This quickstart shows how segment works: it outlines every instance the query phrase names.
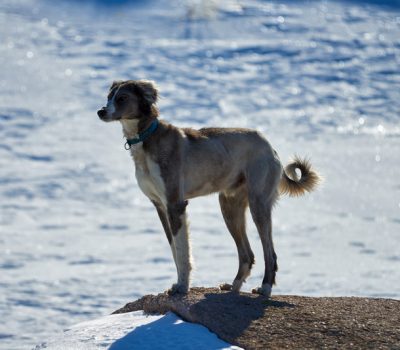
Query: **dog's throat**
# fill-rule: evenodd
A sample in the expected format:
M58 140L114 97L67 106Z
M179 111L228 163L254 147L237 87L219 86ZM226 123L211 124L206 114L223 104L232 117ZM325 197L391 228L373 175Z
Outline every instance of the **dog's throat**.
M131 146L139 143L144 141L152 135L156 130L158 126L158 121L159 120L155 119L153 121L147 129L137 134L137 133L132 137L128 137L126 133L125 135L126 139L126 142L124 146L126 150L130 150Z
M137 136L138 134L138 126L139 120L137 119L120 119L120 121L122 125L124 137L128 139L129 138L133 138Z

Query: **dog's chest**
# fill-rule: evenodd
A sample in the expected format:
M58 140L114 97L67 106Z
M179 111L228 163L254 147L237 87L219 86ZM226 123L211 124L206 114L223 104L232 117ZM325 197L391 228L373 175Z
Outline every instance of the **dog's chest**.
M152 160L149 155L144 152L141 143L132 149L132 153L135 163L136 172L135 173L138 184L143 193L152 201L161 202L162 204L166 204L165 187L164 182L161 176L161 172L159 167L157 163Z

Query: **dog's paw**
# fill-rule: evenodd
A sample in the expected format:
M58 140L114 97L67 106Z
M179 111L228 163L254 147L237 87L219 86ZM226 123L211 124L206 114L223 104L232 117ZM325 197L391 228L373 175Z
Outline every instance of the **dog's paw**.
M256 288L252 289L252 293L255 294L257 294L265 296L269 298L271 296L272 286L266 283L261 287Z
M239 280L234 280L233 283L234 284L224 283L218 286L221 291L230 291L235 293L239 293L241 288L242 282L238 281Z
M244 281L235 279L233 282L232 287L232 292L239 293L241 288Z
M219 287L220 290L225 291L231 291L232 289L232 285L228 283L223 283L225 284L220 284Z
M167 293L170 295L183 294L187 294L189 290L189 287L186 285L175 283L177 284L173 284L171 288L167 290Z

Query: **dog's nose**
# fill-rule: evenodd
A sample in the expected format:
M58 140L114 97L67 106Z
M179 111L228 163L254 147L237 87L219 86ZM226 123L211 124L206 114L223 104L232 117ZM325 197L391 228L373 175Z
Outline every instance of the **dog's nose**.
M105 117L106 115L106 110L103 106L103 108L97 111L98 116L101 118Z

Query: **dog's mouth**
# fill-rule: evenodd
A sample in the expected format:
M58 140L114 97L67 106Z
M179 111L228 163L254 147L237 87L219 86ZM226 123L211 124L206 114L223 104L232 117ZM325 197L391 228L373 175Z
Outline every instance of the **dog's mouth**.
M101 109L97 111L97 114L98 116L102 121L109 122L119 119L114 118L108 114L107 108L106 107L102 107Z
M121 115L117 117L116 117L112 114L110 114L107 108L108 107L103 107L97 111L97 114L100 119L105 122L119 121L122 120L131 120L138 119L140 118L132 115Z

